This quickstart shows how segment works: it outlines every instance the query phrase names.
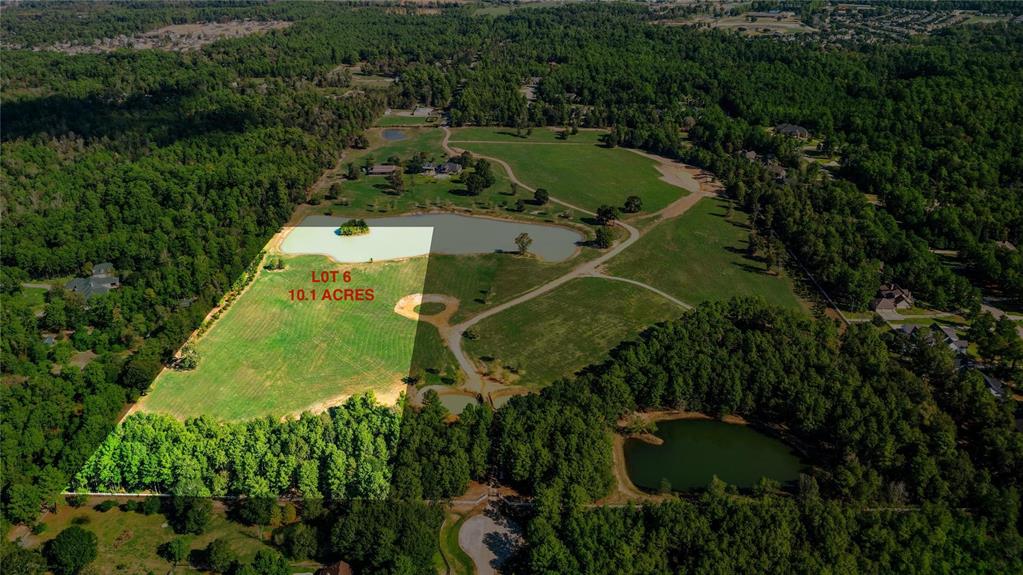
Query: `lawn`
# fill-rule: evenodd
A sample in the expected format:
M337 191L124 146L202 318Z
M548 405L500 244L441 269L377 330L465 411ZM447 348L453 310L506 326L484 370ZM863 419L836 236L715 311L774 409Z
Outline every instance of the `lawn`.
M444 566L450 565L449 575L471 575L476 572L473 561L461 548L458 542L458 533L468 516L449 512L441 528L439 536L439 545L444 558Z
M436 119L431 123L428 117L424 116L394 115L385 115L377 119L373 126L383 127L402 126L422 126L436 123Z
M82 522L81 527L95 533L98 540L98 557L90 566L97 573L166 573L171 571L172 564L159 556L157 550L163 544L180 537L167 524L166 518L162 514L145 515L134 512L123 512L115 508L104 513L91 507L100 500L93 500L90 505L75 509L61 502L56 513L47 515L42 519L48 528L41 536L29 536L30 547L37 547L55 537L75 520ZM209 530L200 536L187 536L192 550L204 549L214 539L225 538L243 562L250 562L258 551L268 546L258 539L258 531L253 527L248 527L226 520L223 510L215 510ZM192 570L180 564L178 568L183 572ZM129 501L128 497L118 501Z
M510 181L502 167L494 165L492 172L495 177L494 185L486 189L478 196L469 196L461 177L443 178L410 174L405 175L405 192L399 195L392 192L387 178L379 176L361 178L353 181L341 177L345 170L331 178L326 188L336 181L341 187L339 201L323 200L315 212L362 217L385 214L396 214L433 209L465 209L497 216L531 220L579 222L581 214L554 204L543 206L534 205L531 201L532 196L520 189L513 195ZM443 162L448 158L441 147L443 132L435 128L411 128L402 130L408 136L403 140L388 141L382 138L382 130L377 129L366 131L371 144L367 150L354 150L347 152L343 162L362 167L369 156L374 163L386 163L393 156L405 162L421 151L432 162ZM518 199L529 200L521 212L515 208Z
M636 195L642 198L644 211L651 212L659 210L687 192L660 180L661 176L652 160L621 148L610 149L594 143L599 134L585 130L563 142L548 130L535 130L530 139L517 139L511 129L488 130L470 128L457 130L452 139L452 145L480 154L500 158L508 162L519 179L531 187L545 187L552 196L592 211L604 204L622 206L628 196ZM472 140L495 140L495 136L501 136L501 143L476 143Z
M475 327L479 339L466 341L466 349L477 359L497 358L504 367L517 370L519 378L515 383L537 388L548 384L559 377L569 375L590 364L601 360L618 343L635 335L656 322L676 318L684 312L681 308L652 292L630 284L599 278L583 278L573 280L555 290L482 321Z
M762 262L748 258L746 251L749 231L744 213L734 210L731 217L727 217L728 202L714 198L703 198L681 217L660 223L607 265L610 274L640 281L660 289L690 304L728 299L737 296L758 296L770 303L793 309L801 309L801 304L793 290L792 282L780 272L766 273Z
M399 298L422 291L428 258L414 258L406 261L340 266L321 256L284 257L287 267L284 271L262 272L250 287L195 345L199 355L198 367L190 371L164 370L138 407L146 411L163 412L182 418L205 415L235 420L267 415L280 416L315 407L324 402L372 389L380 399L394 396L409 372L416 332L416 323L392 311ZM374 301L322 301L323 288L374 288ZM311 270L352 270L351 284L311 284ZM288 291L315 289L320 295L316 300L292 301Z

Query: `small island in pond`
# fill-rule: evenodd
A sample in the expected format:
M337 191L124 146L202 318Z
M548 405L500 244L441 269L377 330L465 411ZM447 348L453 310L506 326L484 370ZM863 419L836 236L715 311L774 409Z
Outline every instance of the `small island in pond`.
M352 219L343 223L335 232L338 236L352 236L368 234L370 230L368 225L364 219Z

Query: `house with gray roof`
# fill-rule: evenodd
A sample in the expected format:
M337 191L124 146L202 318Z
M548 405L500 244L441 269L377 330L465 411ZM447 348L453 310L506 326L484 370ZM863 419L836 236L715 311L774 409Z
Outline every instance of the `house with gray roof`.
M85 278L74 278L65 285L66 289L72 292L80 294L87 300L97 296L105 294L120 287L119 277L114 275L114 267L112 263L108 262L93 265L93 272L92 276Z

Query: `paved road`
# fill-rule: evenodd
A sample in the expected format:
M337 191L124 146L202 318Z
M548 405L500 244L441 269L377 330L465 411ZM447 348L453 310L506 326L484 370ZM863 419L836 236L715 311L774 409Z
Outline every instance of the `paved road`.
M488 505L483 514L472 516L464 522L458 533L459 546L473 559L478 575L495 575L503 563L522 542L519 527L507 518L499 514L494 507Z

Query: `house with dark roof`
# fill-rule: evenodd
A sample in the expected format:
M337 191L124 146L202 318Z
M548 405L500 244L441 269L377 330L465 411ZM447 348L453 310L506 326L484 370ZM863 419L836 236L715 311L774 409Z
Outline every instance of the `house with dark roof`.
M446 162L436 167L436 174L454 175L458 174L462 171L462 167L460 164L453 162Z
M880 287L878 293L878 297L871 302L870 307L873 311L884 310L907 309L913 307L915 301L910 291L895 284L887 284Z
M92 276L85 278L74 278L65 285L66 289L75 293L81 294L87 300L93 297L105 294L112 290L120 287L119 276L112 275L114 271L113 263L105 262L93 266L93 272Z
M983 372L981 372L984 381L990 393L997 399L1004 399L1009 396L1007 386L1000 380Z
M775 128L775 132L783 135L800 139L808 139L810 136L810 132L804 127L788 123L777 124Z

